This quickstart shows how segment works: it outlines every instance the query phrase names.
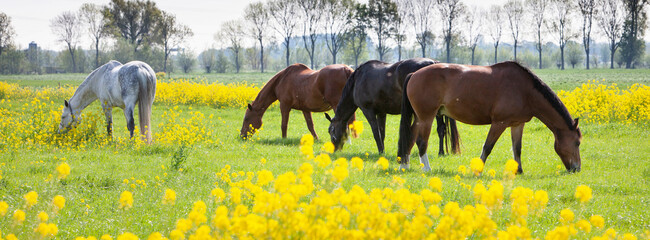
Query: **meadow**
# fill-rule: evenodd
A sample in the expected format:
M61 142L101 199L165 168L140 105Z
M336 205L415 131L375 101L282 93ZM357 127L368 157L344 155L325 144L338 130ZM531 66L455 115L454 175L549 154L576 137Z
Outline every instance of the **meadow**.
M372 239L380 238L479 239L650 239L650 161L650 138L648 134L650 115L650 70L533 70L561 96L574 116L582 116L582 172L567 174L553 147L553 134L535 118L524 129L522 155L523 175L510 174L512 153L509 130L502 135L480 174L473 174L479 168L473 159L479 156L489 126L458 125L462 143L462 154L431 158L432 172L423 172L414 163L409 171L397 171L396 158L399 116L388 116L385 155L378 155L369 126L359 111L356 116L366 128L339 152L328 153L328 122L321 113L313 113L315 129L321 139L310 141L303 115L292 112L287 139L280 138L280 111L275 105L265 114L263 128L248 141L239 138L245 105L274 73L210 74L181 75L182 80L160 79L158 92L152 115L154 143L150 145L129 138L121 110L114 110L114 137L107 138L100 106L96 102L86 109L82 124L65 136L55 134L63 99L68 99L85 76L81 74L26 76L0 76L0 237L4 239L73 239L77 237L104 239L174 239L247 238ZM437 138L430 137L430 146L438 146ZM183 94L173 88L194 93ZM209 94L210 89L223 92ZM432 147L429 156L436 156Z

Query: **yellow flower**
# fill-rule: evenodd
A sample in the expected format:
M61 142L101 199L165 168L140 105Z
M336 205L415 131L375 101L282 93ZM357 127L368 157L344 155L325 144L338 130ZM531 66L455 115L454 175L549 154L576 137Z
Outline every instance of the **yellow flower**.
M135 234L128 232L122 234L117 237L117 240L137 240L139 239Z
M331 163L331 159L329 155L327 154L319 154L314 160L318 167L323 168L324 168L330 165Z
M101 240L113 240L113 239L109 234L105 234L101 236L100 239Z
M257 180L256 185L261 186L265 186L274 180L274 178L273 173L267 170L262 170L257 172L257 176L258 176Z
M53 199L52 201L53 205L58 209L56 209L57 211L62 209L65 205L65 201L66 201L64 197L60 195L56 195Z
M505 173L507 175L513 177L517 173L518 167L519 164L515 161L516 160L511 159L506 162Z
M215 197L216 202L218 203L224 200L226 195L224 191L220 188L216 188L212 190L211 193L212 196Z
M382 170L386 170L388 168L389 164L388 160L386 158L382 157L381 156L377 162L376 161L377 166L379 166Z
M4 201L0 201L0 216L5 216L7 212L8 208L8 204Z
M147 240L162 240L167 239L159 232L155 232L153 233L152 233L148 236Z
M38 232L43 238L47 237L51 237L55 236L58 232L58 228L55 224L51 223L49 224L43 223L39 223L38 227L35 230L35 232Z
M61 179L66 179L66 178L70 173L70 166L66 163L65 162L61 164L56 168L56 170L58 174L58 178Z
M576 188L575 197L580 201L578 202L584 203L588 201L592 198L592 192L591 188L585 185L580 185Z
M362 171L364 167L364 163L362 159L358 157L354 157L350 160L350 164L354 169L355 167L358 171Z
M605 221L603 217L599 215L594 215L590 217L590 223L594 226L600 229L604 228Z
M312 135L310 134L306 134L302 136L300 141L300 145L313 146L314 142L314 139Z
M6 236L5 239L8 240L18 240L18 239L14 234L10 234Z
M260 161L262 165L266 164L267 160L264 158L263 157Z
M481 174L484 168L484 163L482 159L478 158L472 158L470 162L470 168L474 174L475 175L477 176Z
M440 179L437 177L431 177L433 178L429 178L428 186L432 189L438 191L436 192L441 192L442 188L442 184L441 179Z
M322 146L321 151L327 152L325 153L330 153L330 154L334 152L335 148L335 147L332 142L327 142Z
M49 218L48 214L42 211L40 212L39 212L37 216L38 218L41 222L47 222L47 221Z
M493 169L491 169L488 171L488 175L493 178L495 177L496 173L497 172Z
M120 194L119 203L119 208L122 209L128 209L132 207L133 205L133 196L131 192L129 191L124 191ZM119 236L118 239L120 238Z
M632 234L628 233L624 234L623 233L622 239L625 240L637 240L637 237Z
M333 169L332 176L333 176L335 181L339 183L343 181L344 179L348 177L349 173L348 168L346 167L341 166L337 166Z
M166 189L162 200L162 204L167 205L174 205L176 200L176 194L174 190L170 189Z
M566 225L573 221L574 219L574 214L570 209L566 208L566 209L561 210L560 215L560 219L559 217L560 222Z
M585 232L586 233L590 233L591 229L591 224L586 220L579 220L576 224L577 228Z
M467 173L467 169L464 165L460 165L458 168L458 173L461 175L465 175Z
M23 224L22 223L25 219L25 212L19 209L18 209L14 211L13 217L12 217L15 222L19 224Z
M37 203L38 199L38 195L35 191L31 191L24 195L24 199L26 200L27 208L30 208Z
M185 235L184 234L181 230L175 229L170 232L170 239L173 240L181 240L185 239Z

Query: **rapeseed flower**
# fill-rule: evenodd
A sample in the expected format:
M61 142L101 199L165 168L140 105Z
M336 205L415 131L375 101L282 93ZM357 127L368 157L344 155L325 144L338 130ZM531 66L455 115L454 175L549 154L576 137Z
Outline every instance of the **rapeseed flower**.
M51 223L49 224L42 222L41 222L35 230L35 232L38 232L41 236L42 238L49 237L54 237L58 232L58 228L55 224Z
M101 240L113 240L113 239L109 234L105 234L101 236L100 239Z
M364 129L363 123L360 121L353 121L353 123L349 124L349 128L352 132L352 136L354 136L356 138L358 138L362 133Z
M31 191L24 195L24 198L26 202L27 208L30 208L38 202L38 195L35 191Z
M327 142L322 146L321 151L331 154L334 152L335 148L332 142Z
M37 216L40 222L47 222L49 218L48 214L42 211L40 212L39 212Z
M327 154L320 154L314 158L314 162L316 163L318 167L323 168L324 168L330 165L331 163L331 159L329 155Z
M65 162L57 166L56 170L58 174L58 179L66 179L67 177L70 173L70 166Z
M267 170L262 170L257 172L257 180L256 185L257 185L262 187L267 185L274 180L274 178L273 173Z
M386 158L382 157L380 157L376 163L376 165L380 167L382 170L386 170L388 168L389 164L388 160Z
M573 221L574 219L574 213L570 209L566 208L562 210L561 210L559 219L562 224L567 225Z
M578 199L580 203L584 203L588 201L592 198L592 192L591 188L585 185L579 185L576 189L575 195L576 199Z
M484 164L482 159L478 158L472 158L470 162L470 168L475 176L477 176L481 174L484 168Z
M211 191L211 195L215 198L216 202L219 203L225 200L226 195L224 191L220 188L216 188Z
M352 159L351 157L350 164L351 166L359 171L362 171L364 167L364 163L362 159L358 157L353 157Z
M168 239L166 238L159 232L153 232L155 233L151 233L148 237L147 240L164 240Z
M15 222L19 224L23 224L22 223L25 219L25 212L19 209L15 210L13 215L12 217L14 221Z
M118 235L117 240L137 240L140 238L135 235L135 234L128 232Z
M599 228L600 229L604 228L605 221L603 217L599 215L592 215L589 220L591 224L595 227Z
M56 210L57 212L62 209L65 205L65 201L66 201L64 197L60 195L57 195L53 198L52 203L56 208Z
M505 175L513 179L517 172L519 164L515 161L515 160L511 159L507 161L506 164L504 172Z
M430 179L429 177L428 185L430 188L438 192L441 192L442 190L442 180L437 177L431 177Z
M170 189L166 189L163 196L162 203L162 204L167 205L174 205L176 200L176 194L174 190Z
M130 208L133 207L133 196L131 192L129 191L124 191L120 194L119 203L119 208L121 209L125 209L125 210Z
M591 225L589 221L582 219L584 220L580 220L576 223L576 227L581 230L585 232L586 233L590 233L591 231Z
M5 216L8 210L8 204L4 201L0 201L0 217Z

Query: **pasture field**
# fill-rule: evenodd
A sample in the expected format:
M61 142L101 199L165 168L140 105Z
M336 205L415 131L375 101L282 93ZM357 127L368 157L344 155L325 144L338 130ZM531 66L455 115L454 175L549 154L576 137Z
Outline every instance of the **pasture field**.
M402 238L479 239L510 236L555 239L635 239L650 239L650 126L647 118L631 121L604 118L600 121L580 121L583 138L581 146L582 172L567 174L553 147L553 135L540 121L533 119L524 129L522 153L523 174L513 178L505 172L507 160L512 158L509 130L503 133L479 177L471 173L470 160L479 156L489 127L459 124L462 146L462 154L436 157L438 141L432 134L429 150L432 172L422 172L414 161L409 171L397 171L396 158L399 116L389 116L387 120L386 154L378 155L370 127L359 110L356 117L364 123L365 130L338 152L329 155L332 163L325 161L325 154L310 160L301 153L301 137L308 133L302 114L292 111L287 139L280 138L280 112L278 107L272 106L264 116L264 127L249 140L240 140L239 134L245 109L239 100L221 106L197 103L175 104L173 100L154 103L152 118L154 142L151 146L129 138L122 110L114 109L114 139L107 139L100 104L95 102L86 109L82 124L67 137L54 134L64 98L71 97L71 90L57 90L50 92L20 95L0 94L0 186L0 237L5 238L11 233L21 239L53 238L57 239L109 235L114 239L130 239L131 233L143 239L160 234L171 239L205 239L206 230L211 237L256 238ZM649 70L533 70L555 90L570 91L595 78L605 84L616 83L623 90L636 83L650 85ZM35 76L0 76L0 82L14 83L28 91L54 88L60 82L65 86L76 86L86 76L79 74ZM240 75L229 74L195 75L204 82L240 83L244 81L258 87L273 74L244 73ZM314 154L318 156L329 138L327 128L329 123L321 113L313 113L314 125L320 139L313 142ZM581 185L589 186L593 197L582 202L575 198L576 189ZM491 189L502 188L494 202L486 200L478 185ZM65 206L61 209L51 202L57 194L65 198ZM532 197L533 192L542 190L547 194L547 202ZM56 234L51 234L52 227L38 225L42 223L56 224ZM591 219L595 214L605 219L602 227L597 219ZM267 185L259 179L268 179L267 170L273 175ZM388 168L382 168L382 156L389 161ZM361 170L353 157L359 157L363 163ZM60 168L63 162L70 167L69 173ZM432 179L440 179L442 184L439 190ZM410 159L417 161L417 147ZM519 204L524 198L525 214ZM175 191L173 201L167 189ZM49 215L43 222L41 211ZM38 194L36 204L33 197L32 191Z

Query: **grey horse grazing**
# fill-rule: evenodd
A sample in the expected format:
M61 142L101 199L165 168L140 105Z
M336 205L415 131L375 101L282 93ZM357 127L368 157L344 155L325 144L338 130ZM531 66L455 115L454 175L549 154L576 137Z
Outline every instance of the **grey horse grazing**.
M112 60L96 69L86 78L76 90L73 96L68 100L64 101L65 107L63 110L59 127L59 133L65 133L80 122L80 114L83 109L96 100L100 100L106 119L108 136L112 136L112 107L118 107L123 108L127 123L127 128L132 138L135 126L133 113L135 108L136 103L138 103L140 129L143 139L150 143L151 139L150 123L151 109L155 97L156 83L156 77L155 73L149 65L143 62L137 61L131 61L124 65L117 61Z

